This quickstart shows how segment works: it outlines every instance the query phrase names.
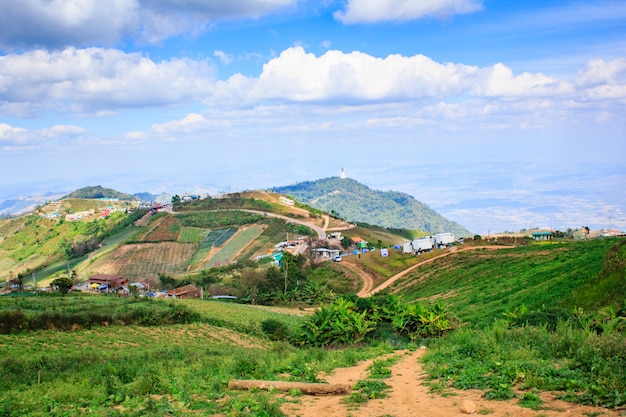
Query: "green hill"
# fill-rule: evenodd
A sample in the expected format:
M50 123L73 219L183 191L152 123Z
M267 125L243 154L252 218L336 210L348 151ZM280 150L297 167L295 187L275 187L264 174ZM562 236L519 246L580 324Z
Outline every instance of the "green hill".
M400 228L414 230L420 230L428 233L451 232L457 237L470 236L470 232L462 226L442 216L424 204L418 201L408 194L394 191L385 192L372 189L352 179L342 179L338 177L332 177L313 181L308 181L288 186L273 188L276 192L289 195L313 207L335 214L351 222L363 222L390 228Z
M99 185L97 186L89 186L78 189L64 197L65 198L99 199L102 198L109 199L132 200L136 199L132 195L125 193L120 192L112 189L103 187Z
M570 311L574 308L595 311L609 307L619 310L626 301L626 284L623 259L626 252L626 241L615 239L595 239L582 241L565 241L542 244L535 243L516 247L506 247L496 250L478 249L462 251L458 249L449 255L421 265L390 286L390 291L399 294L411 302L441 300L463 322L476 326L490 325L496 318L503 318L505 312L512 312L524 305L531 311L547 309L562 309ZM382 258L370 255L378 263Z

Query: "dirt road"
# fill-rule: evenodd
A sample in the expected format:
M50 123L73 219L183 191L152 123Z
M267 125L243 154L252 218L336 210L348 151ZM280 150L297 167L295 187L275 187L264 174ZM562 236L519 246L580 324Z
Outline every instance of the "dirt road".
M541 394L545 404L539 412L518 405L518 400L500 401L492 401L482 398L483 392L478 390L456 391L450 390L451 396L444 397L430 393L425 383L425 375L419 359L424 354L424 350L411 351L398 351L393 354L402 357L392 368L392 376L383 381L391 387L386 398L370 400L360 405L352 405L344 403L347 396L304 396L293 398L293 402L287 402L280 408L286 415L296 417L381 417L385 416L402 417L439 417L462 416L468 414L484 414L494 417L580 417L600 414L604 417L621 417L621 412L600 408L577 405L555 400L550 393ZM336 369L331 375L321 376L327 383L347 383L353 385L359 380L367 379L367 368L371 365L372 359L359 363L356 367Z
M362 298L368 296L372 292L374 285L374 281L373 277L363 270L356 265L348 262L343 262L342 265L348 268L359 275L359 276L363 282L363 286L357 294L357 296Z

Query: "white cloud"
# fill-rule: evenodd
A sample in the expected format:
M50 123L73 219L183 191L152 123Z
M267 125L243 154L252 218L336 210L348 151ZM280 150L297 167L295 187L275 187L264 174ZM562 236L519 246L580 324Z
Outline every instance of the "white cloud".
M182 119L161 124L156 124L151 127L152 132L160 136L181 133L192 133L201 130L218 127L223 128L230 127L231 125L227 120L209 119L202 115L195 113L191 113Z
M301 104L324 106L333 114L343 111L342 106L350 112L357 107L386 104L409 105L424 118L429 111L445 118L459 118L505 112L524 113L545 113L544 109L567 110L597 107L600 102L602 111L614 111L612 101L626 98L626 61L622 58L612 61L595 60L590 62L571 82L561 77L527 72L518 74L502 63L484 67L455 63L440 63L424 55L404 56L396 54L381 58L356 51L347 53L333 49L319 56L306 52L303 47L296 46L287 49L264 64L262 71L256 78L237 73L222 81L215 80L215 69L209 61L185 58L156 62L139 53L125 53L114 49L92 48L82 49L68 48L59 52L34 51L0 57L0 115L15 116L28 116L43 110L107 115L124 108L159 107L203 102L211 108L243 108ZM387 114L369 116L372 120L396 117L391 109ZM215 55L226 61L231 57L222 51L215 51Z
M473 94L479 96L493 96L510 97L533 96L551 96L558 95L572 91L571 87L567 82L544 75L540 73L532 74L526 72L515 77L512 70L501 63L499 63L489 68L486 68L481 71L482 79L473 89Z
M384 21L404 21L413 20L425 17L435 17L474 12L482 8L482 2L478 0L362 0L348 0L345 11L339 11L334 14L335 18L345 24L364 23L372 23Z
M212 87L214 70L207 61L197 61L186 58L155 62L138 53L127 54L117 50L97 48L80 49L69 48L54 53L38 50L19 55L0 56L0 102L7 104L0 106L0 113L9 114L15 104L29 103L32 112L46 108L58 111L91 112L129 107L144 107L170 105L195 99L209 92Z
M223 51L217 50L214 52L214 56L218 57L223 64L227 65L233 62L233 58L232 55L226 53Z
M88 44L97 43L110 45L116 42L122 37L135 30L138 5L135 0L109 0L105 3L97 0L51 0L47 1L37 0L3 0L0 16L0 46L10 49L14 48L47 47L61 47L71 44Z
M620 58L608 62L602 59L595 59L588 62L584 70L579 71L577 80L577 84L584 87L595 87L604 84L609 85L626 84L626 59Z
M10 125L4 123L0 123L0 143L17 143L24 142L28 137L28 131L23 128L14 127Z
M266 63L261 74L255 78L237 74L218 84L215 93L208 102L235 105L252 105L269 101L284 102L311 102L335 104L339 103L356 105L369 103L461 98L462 102L472 97L480 97L506 100L517 99L582 97L582 92L576 90L573 84L564 79L537 73L514 74L513 70L501 63L482 68L458 63L439 63L423 55L405 56L395 55L379 58L360 52L346 53L332 49L319 57L307 52L301 47L297 46L285 50L279 55Z
M479 68L460 64L440 64L423 55L408 57L397 55L391 55L385 58L379 58L359 52L345 53L338 51L329 51L319 57L307 52L301 47L293 47L284 51L277 57L265 64L259 77L254 79L245 77L239 74L219 84L217 93L220 97L233 95L249 101L258 101L271 100L301 102L314 101L352 102L365 101L395 101L428 97L457 95L468 89Z
M212 1L190 0L108 0L104 2L96 0L3 0L0 16L0 47L10 50L17 48L62 48L69 45L101 45L110 46L115 44L125 37L132 37L148 42L158 42L168 37L182 33L204 30L214 22L225 19L234 19L257 18L296 4L297 0L248 0Z
M55 142L67 143L71 140L78 140L87 135L87 131L81 127L70 125L57 125L47 128L36 130L27 129L13 126L4 123L0 123L0 149L4 151L10 151L17 152L38 149L47 144Z

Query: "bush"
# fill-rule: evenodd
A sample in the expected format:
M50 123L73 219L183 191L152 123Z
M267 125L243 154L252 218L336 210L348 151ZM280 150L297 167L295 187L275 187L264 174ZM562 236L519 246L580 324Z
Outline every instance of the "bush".
M265 319L261 324L261 328L264 334L266 334L270 339L274 341L283 340L289 340L289 330L287 326L282 322L275 319Z
M553 308L540 311L527 313L522 315L514 320L511 325L519 327L527 325L525 326L545 326L549 331L554 332L557 328L558 322L574 322L575 318L573 314L565 309L557 308Z

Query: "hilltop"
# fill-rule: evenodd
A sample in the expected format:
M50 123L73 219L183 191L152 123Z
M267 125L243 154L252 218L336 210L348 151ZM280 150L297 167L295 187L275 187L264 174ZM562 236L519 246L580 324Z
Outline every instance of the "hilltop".
M332 177L313 181L302 182L294 185L273 188L276 192L289 195L313 207L323 210L352 222L363 222L390 228L399 228L417 230L429 233L451 232L460 237L472 235L469 231L457 223L446 218L408 194L395 191L384 191L373 190L358 181L347 178Z
M132 195L125 193L120 192L112 189L103 187L99 185L97 186L89 186L78 189L67 195L63 198L71 198L94 199L108 199L131 200L136 199Z

